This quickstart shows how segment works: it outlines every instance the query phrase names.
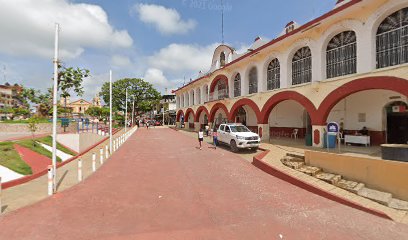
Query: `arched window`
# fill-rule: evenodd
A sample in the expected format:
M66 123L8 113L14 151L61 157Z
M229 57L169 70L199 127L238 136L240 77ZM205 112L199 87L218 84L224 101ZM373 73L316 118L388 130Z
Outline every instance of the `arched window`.
M326 68L327 78L331 78L356 73L356 35L354 31L344 31L334 36L328 44L326 52L326 61L327 65Z
M223 99L228 98L228 94L227 83L225 79L224 79L217 81L218 98L219 100Z
M312 74L312 60L311 51L309 47L303 47L296 52L292 60L292 85L295 85L304 83L311 82Z
M224 52L221 52L220 57L220 67L224 67L226 63L226 57Z
M196 88L197 94L197 101L198 99L197 104L201 104L201 91L199 87L197 90Z
M382 68L402 64L408 62L408 7L400 10L387 17L380 25L377 31L376 40L376 50L377 68Z
M236 75L234 79L234 97L242 96L241 95L241 77L239 73L237 74Z
M267 71L267 90L277 89L280 88L280 65L279 60L275 58L269 64Z
M257 77L257 71L256 67L254 67L250 70L249 75L249 94L256 93L257 93L258 90L257 85L258 80Z

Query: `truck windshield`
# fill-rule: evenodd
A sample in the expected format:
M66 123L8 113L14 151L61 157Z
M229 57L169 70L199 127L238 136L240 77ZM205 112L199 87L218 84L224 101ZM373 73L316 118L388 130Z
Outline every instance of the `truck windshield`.
M250 130L245 126L230 126L231 132L250 132Z

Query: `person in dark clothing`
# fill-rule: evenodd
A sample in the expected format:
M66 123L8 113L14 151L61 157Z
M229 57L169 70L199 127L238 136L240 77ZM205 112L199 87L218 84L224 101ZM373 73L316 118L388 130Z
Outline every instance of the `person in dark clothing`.
M361 135L367 136L368 135L368 131L367 127L364 126L359 132Z

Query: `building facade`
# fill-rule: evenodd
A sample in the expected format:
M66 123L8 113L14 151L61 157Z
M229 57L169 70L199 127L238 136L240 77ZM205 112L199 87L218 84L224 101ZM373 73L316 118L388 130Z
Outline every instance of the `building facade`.
M212 127L224 122L242 122L266 140L275 137L287 137L296 130L299 137L310 138L313 146L322 147L327 122L337 121L345 134L353 134L365 127L369 130L371 144L392 143L408 143L408 113L407 109L408 87L408 0L339 0L333 10L303 25L291 22L286 25L280 35L268 42L257 37L247 53L239 54L230 46L220 45L215 49L210 70L206 75L201 73L197 79L176 90L177 126L185 126L196 130L206 123Z
M60 100L60 104L61 106L65 106L65 103L67 108L71 108L73 110L71 111L73 115L84 115L87 109L89 109L91 107L102 107L101 102L101 100L98 94L92 99L92 102L87 101L83 99L79 99L75 101L71 102L70 97L65 97L67 98L62 97Z
M0 85L0 108L13 108L24 107L20 100L18 99L18 95L22 93L23 88L19 85L17 84L11 85L8 83L3 84L5 85Z

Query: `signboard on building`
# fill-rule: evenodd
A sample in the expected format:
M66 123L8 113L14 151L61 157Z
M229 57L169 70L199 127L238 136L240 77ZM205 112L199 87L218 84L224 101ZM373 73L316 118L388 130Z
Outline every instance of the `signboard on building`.
M329 122L327 125L327 132L330 133L336 133L336 135L339 131L339 124L336 122Z

